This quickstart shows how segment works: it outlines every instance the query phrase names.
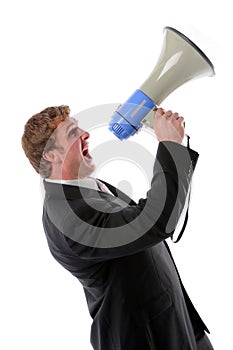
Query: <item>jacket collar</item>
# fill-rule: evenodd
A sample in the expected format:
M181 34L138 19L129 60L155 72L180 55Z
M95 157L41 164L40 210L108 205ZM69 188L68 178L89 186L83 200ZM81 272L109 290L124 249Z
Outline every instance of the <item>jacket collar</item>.
M95 189L81 186L61 183L49 182L44 180L43 182L45 191L45 194L57 198L71 200L85 198L89 198L99 196L108 200L113 197L111 194L105 193ZM115 197L117 197L130 205L135 205L136 203L129 197L124 193L115 187L104 181L100 180L102 182L108 187Z

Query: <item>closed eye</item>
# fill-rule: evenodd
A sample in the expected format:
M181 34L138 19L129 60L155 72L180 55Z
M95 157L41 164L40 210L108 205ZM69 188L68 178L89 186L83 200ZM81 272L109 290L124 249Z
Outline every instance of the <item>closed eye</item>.
M75 136L77 136L78 128L79 127L74 127L76 128L73 128L69 131L68 136L68 138Z

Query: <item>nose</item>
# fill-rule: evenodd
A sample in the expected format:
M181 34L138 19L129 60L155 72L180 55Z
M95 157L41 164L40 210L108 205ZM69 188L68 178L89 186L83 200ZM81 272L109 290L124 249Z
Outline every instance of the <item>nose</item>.
M90 136L90 134L86 131L80 128L80 131L81 135L80 136L83 141L88 139Z

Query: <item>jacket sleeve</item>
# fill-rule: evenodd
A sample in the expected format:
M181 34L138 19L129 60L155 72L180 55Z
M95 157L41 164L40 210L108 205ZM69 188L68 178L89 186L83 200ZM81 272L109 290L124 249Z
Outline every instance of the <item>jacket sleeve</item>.
M138 203L134 205L126 205L117 199L111 200L108 194L101 194L97 191L95 192L99 195L87 197L84 195L77 201L70 202L68 209L56 210L56 215L63 216L59 223L59 218L54 218L53 222L56 222L57 229L65 236L66 241L73 253L77 254L80 258L101 261L134 254L152 246L164 240L172 235L175 229L180 216L184 207L194 169L198 158L198 153L179 144L167 141L159 143L157 154L153 170L153 175L150 188L145 199L140 199Z

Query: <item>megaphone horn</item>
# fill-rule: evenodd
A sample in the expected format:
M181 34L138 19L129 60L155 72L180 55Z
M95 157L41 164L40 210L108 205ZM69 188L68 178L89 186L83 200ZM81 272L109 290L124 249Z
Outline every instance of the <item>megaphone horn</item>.
M139 89L135 91L131 97L122 105L121 105L113 115L109 125L109 130L117 137L122 140L126 139L135 134L144 124L152 127L152 121L147 117L149 112L156 107L172 92L177 88L187 82L196 78L207 76L214 76L215 74L213 65L209 59L199 47L183 34L177 30L171 27L164 27L164 39L161 53L155 67L149 76Z

